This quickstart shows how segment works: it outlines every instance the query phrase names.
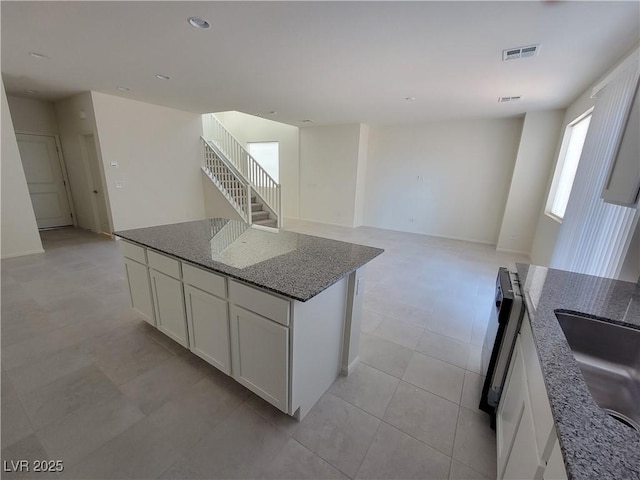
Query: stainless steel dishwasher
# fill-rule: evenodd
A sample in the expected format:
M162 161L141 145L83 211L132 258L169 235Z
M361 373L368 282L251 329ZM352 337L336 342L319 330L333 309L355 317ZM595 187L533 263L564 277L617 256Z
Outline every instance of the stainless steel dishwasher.
M479 408L491 415L491 427L495 429L495 415L500 399L510 361L524 313L524 307L517 274L504 267L500 267L496 278L495 303L487 327L482 353L482 370L486 375L481 397Z

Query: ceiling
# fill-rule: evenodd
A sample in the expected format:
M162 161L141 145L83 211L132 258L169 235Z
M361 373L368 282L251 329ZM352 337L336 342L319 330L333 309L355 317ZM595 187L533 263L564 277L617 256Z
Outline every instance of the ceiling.
M515 116L527 111L565 107L637 43L640 35L640 2L582 2L560 1L524 2L194 2L134 1L110 2L1 2L1 69L7 93L51 100L90 90L194 112L237 110L296 125L319 125L353 123L392 124L450 119ZM533 58L502 62L502 49L541 43L540 54ZM209 30L197 30L186 22L191 15L204 18L213 25ZM520 96L521 101L499 104L498 96ZM29 52L42 53L50 58L36 59ZM171 80L156 79L156 74L169 75ZM299 123L306 118L314 123Z

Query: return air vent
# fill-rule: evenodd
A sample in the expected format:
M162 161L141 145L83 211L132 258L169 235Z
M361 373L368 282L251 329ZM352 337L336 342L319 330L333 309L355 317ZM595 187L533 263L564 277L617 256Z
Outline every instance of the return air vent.
M532 45L519 47L503 50L503 61L515 60L517 59L533 57L537 55L540 49L540 44L536 44Z
M501 103L512 102L517 101L521 99L521 96L503 96L505 97L500 97L498 98L498 102Z

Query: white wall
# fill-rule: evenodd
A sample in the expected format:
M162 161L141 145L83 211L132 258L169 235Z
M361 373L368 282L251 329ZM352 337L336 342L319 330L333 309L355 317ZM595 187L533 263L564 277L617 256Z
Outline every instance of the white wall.
M114 230L119 230L201 219L205 217L201 167L203 162L200 143L202 128L201 115L126 99L101 93L91 92L102 160L110 204ZM111 162L118 162L117 168L111 166ZM123 188L116 188L117 183L123 184Z
M40 238L19 152L14 129L3 83L0 81L1 89L1 197L1 257L5 258L43 252L42 244Z
M247 144L251 142L262 142L275 141L279 142L279 155L280 159L279 172L279 180L281 187L283 218L299 218L299 128L293 126L254 116L235 111L215 113L220 121L243 146L248 150Z
M370 127L366 183L365 225L383 228L495 244L497 239L515 161L523 120L519 118L446 122L378 127Z
M515 166L512 178L497 245L498 250L522 253L526 255L530 253L539 217L540 207L544 198L558 140L564 114L564 110L555 110L551 111L530 112L525 115Z
M15 131L23 133L33 133L49 135L54 135L58 134L58 128L54 106L52 102L13 96L7 96Z
M300 129L300 219L338 225L353 226L354 222L356 190L361 128L360 124L334 126L312 127Z
M553 251L560 227L560 223L556 220L545 214L544 210L549 193L553 177L556 167L560 148L566 127L574 120L595 105L595 98L591 98L592 87L588 87L565 111L565 115L559 128L558 139L553 157L553 162L549 171L546 188L541 202L538 206L538 219L531 250L531 260L533 264L548 266L550 262Z
M96 229L92 204L91 193L89 186L89 173L85 167L82 145L82 135L94 135L97 144L98 139L93 104L90 92L84 92L62 100L55 102L54 106L65 163L69 179L76 216L77 225L81 228L92 230Z
M359 147L357 164L354 206L354 217L353 226L356 227L364 225L364 215L366 199L366 176L368 157L369 133L369 125L360 124L360 130Z

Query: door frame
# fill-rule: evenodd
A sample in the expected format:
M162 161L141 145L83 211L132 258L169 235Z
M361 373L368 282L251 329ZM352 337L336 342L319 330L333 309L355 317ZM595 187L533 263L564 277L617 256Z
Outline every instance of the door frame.
M114 229L113 224L108 193L106 186L105 174L103 170L101 152L100 152L98 136L95 132L83 132L78 135L85 180L90 200L94 227L94 233L105 234L111 236ZM95 161L100 183L99 188L102 189L105 206L106 220L109 227L109 232L103 232L100 220L99 208L95 196L89 187L94 184L94 180L89 163L91 160L87 150L86 137L92 136L95 150Z
M72 219L73 226L77 228L77 218L74 205L69 178L60 139L58 134L36 132L32 131L16 130L15 134L36 136L53 137L55 141L59 166L62 174L64 188Z

